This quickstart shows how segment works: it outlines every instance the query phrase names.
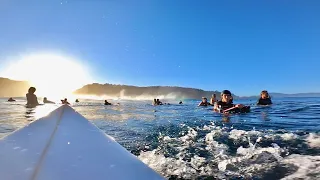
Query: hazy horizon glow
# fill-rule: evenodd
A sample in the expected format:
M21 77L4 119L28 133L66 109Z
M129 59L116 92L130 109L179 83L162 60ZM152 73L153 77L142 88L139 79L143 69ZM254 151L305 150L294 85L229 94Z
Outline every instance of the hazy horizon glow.
M88 83L90 83L92 80L89 75L85 68L75 60L71 59L72 58L53 54L31 54L33 55L22 56L20 60L14 61L12 62L1 72L1 76L17 80L24 80L29 82L31 86L35 86L37 89L36 95L43 97L47 97L53 99L66 97L71 95L73 91Z

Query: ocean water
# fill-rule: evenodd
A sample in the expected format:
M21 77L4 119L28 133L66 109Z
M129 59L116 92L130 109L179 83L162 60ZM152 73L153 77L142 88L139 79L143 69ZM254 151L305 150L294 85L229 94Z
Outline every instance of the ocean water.
M192 100L185 100L183 105L178 105L177 101L167 100L173 105L152 106L150 101L128 101L124 100L110 101L119 105L104 106L103 101L91 100L81 100L71 106L106 133L114 137L119 143L145 163L168 179L320 179L320 98L287 98L285 99L273 99L274 105L266 107L251 106L252 112L245 114L237 114L226 116L213 112L211 107L197 107L198 101ZM11 104L4 99L0 99L0 138L16 130L49 113L60 105L46 105L31 109L24 108L25 99L21 98ZM242 100L234 103L254 104L256 101Z

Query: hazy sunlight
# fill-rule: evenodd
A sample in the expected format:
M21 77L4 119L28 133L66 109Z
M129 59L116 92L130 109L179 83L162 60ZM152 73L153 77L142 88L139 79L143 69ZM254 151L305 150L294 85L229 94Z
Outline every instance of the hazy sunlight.
M30 82L34 86L38 89L36 93L39 96L45 96L51 99L57 99L65 97L70 96L74 90L80 88L87 83L91 83L91 79L86 69L80 64L76 61L70 58L52 54L35 54L33 55L25 56L20 60L12 63L4 70L3 75L6 77L17 80L26 80Z

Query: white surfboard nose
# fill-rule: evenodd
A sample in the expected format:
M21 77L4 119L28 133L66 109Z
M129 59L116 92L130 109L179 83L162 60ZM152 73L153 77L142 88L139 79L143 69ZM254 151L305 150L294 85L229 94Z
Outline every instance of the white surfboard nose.
M103 132L68 105L63 105L52 112L46 117L42 118L15 132L1 139L0 144L0 177L4 179L22 180L26 179L53 180L109 179L140 179L138 180L165 179L142 162L123 147Z

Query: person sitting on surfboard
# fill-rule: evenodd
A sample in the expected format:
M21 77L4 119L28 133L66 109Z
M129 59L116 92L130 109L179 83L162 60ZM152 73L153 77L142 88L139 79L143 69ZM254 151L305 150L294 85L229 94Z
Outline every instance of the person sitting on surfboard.
M66 97L63 101L62 99L61 102L63 104L70 104L67 99Z
M163 103L158 99L156 99L156 104L159 105L163 105Z
M229 111L232 112L234 111L235 112L241 111L242 108L247 107L248 109L250 108L248 105L248 107L241 104L233 104L233 98L231 92L229 90L225 90L221 92L221 100L215 103L214 108L215 111L218 112L222 113L229 112Z
M207 98L206 97L202 97L202 101L200 102L198 106L206 106L211 105L209 104L211 103L207 102Z
M113 104L109 103L106 99L104 105L111 105Z
M27 106L35 106L39 105L37 97L34 93L35 93L36 89L35 87L31 87L28 89L28 93L26 94L27 102Z
M264 90L260 93L260 97L257 103L257 105L271 105L272 103L271 98L268 93L268 91Z
M153 105L156 106L157 104L157 100L155 98L153 101Z
M54 102L48 100L46 96L45 98L44 96L43 103L48 104L54 104Z
M15 102L17 100L14 100L11 96L8 100L8 102Z

